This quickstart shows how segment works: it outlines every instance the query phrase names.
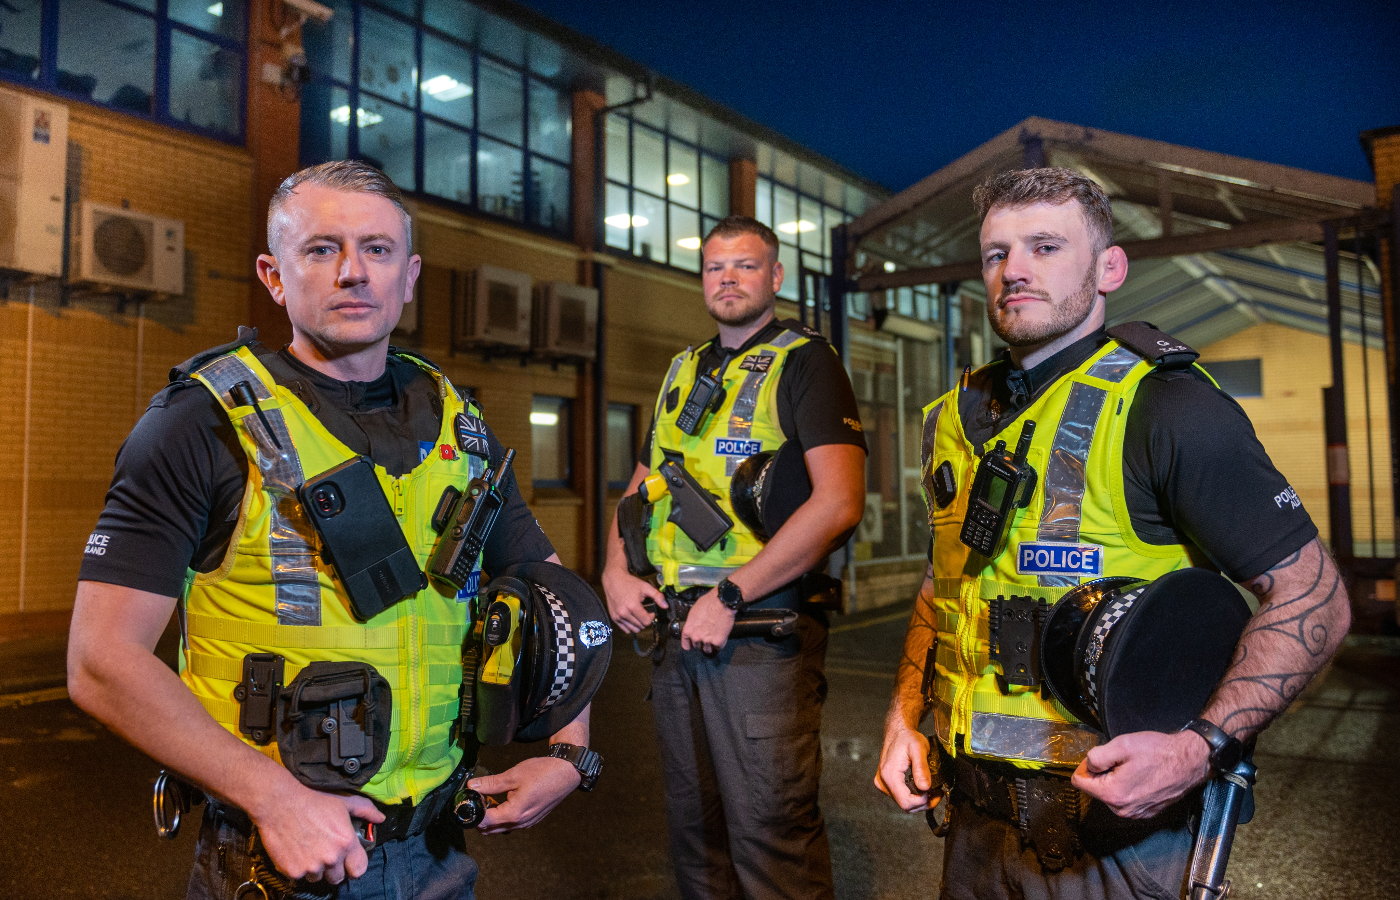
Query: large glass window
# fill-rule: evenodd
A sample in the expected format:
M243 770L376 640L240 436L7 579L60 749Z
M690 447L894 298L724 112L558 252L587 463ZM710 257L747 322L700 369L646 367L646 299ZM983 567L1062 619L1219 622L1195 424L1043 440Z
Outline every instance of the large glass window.
M302 93L302 160L305 165L340 158L361 158L381 167L399 187L564 235L570 231L571 121L568 87L539 78L540 66L516 27L468 4L420 4L407 0L339 1L330 25L307 24L303 36L314 81Z
M729 212L728 166L724 161L703 151L694 144L621 114L612 114L606 124L606 167L608 183L605 199L604 221L606 246L692 272L699 272L701 240L710 227Z
M534 486L538 488L571 487L570 401L566 398L538 395L533 398L530 416L532 440L532 465Z
M246 76L246 0L225 0L221 3L187 0L124 0L18 0L0 3L0 77L228 140L242 141Z
M763 176L756 180L756 217L774 230L780 242L780 259L785 269L785 280L778 296L794 301L805 299L810 306L815 301L811 296L803 299L799 277L801 270L831 274L830 228L854 218L849 212L815 197L801 193L795 186L782 183L775 178Z
M636 422L637 418L637 407L629 404L608 404L606 422L607 438L607 481L609 490L624 490L628 484L637 466Z

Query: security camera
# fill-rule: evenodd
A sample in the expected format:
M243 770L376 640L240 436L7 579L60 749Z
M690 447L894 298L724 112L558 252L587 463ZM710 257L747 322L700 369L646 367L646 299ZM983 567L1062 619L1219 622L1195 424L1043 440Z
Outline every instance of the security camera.
M315 20L322 24L329 23L334 13L332 9L313 0L283 0L284 4L300 12L304 17Z

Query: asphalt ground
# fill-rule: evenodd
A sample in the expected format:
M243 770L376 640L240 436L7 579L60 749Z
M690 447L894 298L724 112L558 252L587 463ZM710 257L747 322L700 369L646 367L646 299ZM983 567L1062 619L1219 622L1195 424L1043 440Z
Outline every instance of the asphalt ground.
M38 639L0 644L0 895L30 898L182 898L196 829L187 826L174 842L155 837L149 792L159 767L71 705L62 687L62 641ZM1400 856L1392 847L1400 822L1400 781L1394 762L1400 749L1400 638L1353 636L1330 671L1259 741L1256 820L1239 831L1229 871L1237 897L1283 900L1400 897ZM667 852L659 768L646 692L649 662L634 655L623 635L595 705L593 744L607 760L598 787L592 794L576 793L536 828L503 836L469 835L469 847L481 864L478 897L669 900L678 896ZM870 785L908 609L893 609L835 620L828 658L829 697L823 723L824 774L821 801L832 842L837 895L842 900L923 900L937 895L942 850L921 815L905 815ZM538 745L485 751L483 763L497 771L540 749Z

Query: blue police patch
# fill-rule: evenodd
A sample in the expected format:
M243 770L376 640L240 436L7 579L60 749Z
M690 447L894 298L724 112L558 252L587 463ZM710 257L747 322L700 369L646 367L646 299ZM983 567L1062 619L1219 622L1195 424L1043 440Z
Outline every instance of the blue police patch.
M480 577L480 569L477 569L469 575L464 586L457 592L456 599L459 602L467 602L473 600L478 593Z
M419 451L419 464L426 460L428 456L432 453L436 445L435 442L429 441L428 442L418 441Z
M1073 544L1054 542L1023 542L1017 548L1017 573L1025 575L1065 575L1079 577L1093 576L1097 577L1103 575L1103 546L1090 544Z
M722 437L715 440L715 455L746 458L760 452L762 448L762 441L739 438L726 438Z

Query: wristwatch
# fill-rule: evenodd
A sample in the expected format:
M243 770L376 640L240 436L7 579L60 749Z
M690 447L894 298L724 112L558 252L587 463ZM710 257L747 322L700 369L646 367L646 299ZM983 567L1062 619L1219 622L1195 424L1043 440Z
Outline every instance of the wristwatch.
M1233 771L1243 756L1243 746L1240 740L1228 734L1214 724L1202 718L1193 718L1181 730L1190 730L1201 736L1210 747L1209 764L1217 773Z
M583 746L563 742L549 745L547 757L563 759L571 763L581 776L581 781L577 789L587 792L593 790L602 767L602 758L600 754Z
M736 613L742 612L748 607L749 603L745 601L741 589L726 577L716 587L718 599L727 608Z

